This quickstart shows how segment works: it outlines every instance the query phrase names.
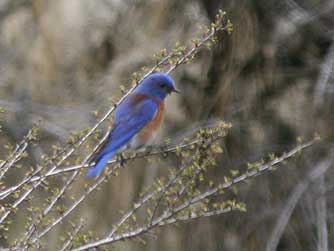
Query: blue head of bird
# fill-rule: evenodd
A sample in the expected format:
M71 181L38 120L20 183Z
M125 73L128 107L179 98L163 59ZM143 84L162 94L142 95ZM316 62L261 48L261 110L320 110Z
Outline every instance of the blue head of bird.
M164 100L168 94L170 94L173 92L179 92L176 88L173 80L171 76L165 73L153 73L155 74L151 74L145 78L141 84L136 88L134 92L143 94L157 98L161 100Z

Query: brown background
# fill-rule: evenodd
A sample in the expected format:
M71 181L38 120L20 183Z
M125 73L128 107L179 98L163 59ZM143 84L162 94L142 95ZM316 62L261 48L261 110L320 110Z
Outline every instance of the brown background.
M156 1L78 0L36 0L32 1L14 0L4 0L0 6L0 106L6 110L2 123L1 144L8 142L15 144L34 122L41 121L42 132L39 146L30 151L29 164L40 163L41 154L49 153L51 144L64 142L72 130L79 130L93 125L95 120L93 111L105 109L110 103L109 97L115 100L120 96L119 84L129 85L131 73L143 66L152 66L152 55L164 48L172 48L176 42L187 43L196 36L198 31L212 20L219 7L226 11L235 27L231 37L224 34L218 45L211 51L202 51L191 65L181 66L173 75L182 94L167 99L167 114L160 139L165 137L178 138L203 123L221 118L233 123L233 128L226 141L224 158L221 162L221 168L234 168L245 170L247 162L257 161L271 152L278 153L290 150L295 144L298 137L309 139L317 132L322 136L323 142L290 162L282 169L256 178L240 187L239 199L247 204L247 213L237 213L165 228L145 236L146 245L134 241L117 244L116 250L265 250L273 235L273 228L285 217L284 212L299 183L305 181L307 172L331 157L333 135L334 55L334 1L252 0L223 1L215 0ZM308 185L298 199L297 203L280 239L278 250L310 251L317 250L319 229L325 228L320 219L326 219L329 235L329 247L334 248L333 236L334 210L333 189L334 180L333 171L329 170L322 178ZM121 171L120 177L113 179L83 205L75 214L88 218L87 226L97 233L104 233L119 215L118 209L126 210L144 187L149 186L155 177L164 172L161 168L169 166L170 162L158 166L139 161ZM59 228L47 237L50 251L63 230ZM15 237L16 225L9 235ZM6 150L1 146L0 153L5 154Z

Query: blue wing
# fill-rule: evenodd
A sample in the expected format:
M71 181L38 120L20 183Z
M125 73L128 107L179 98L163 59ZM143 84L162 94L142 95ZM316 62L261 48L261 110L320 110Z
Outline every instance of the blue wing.
M123 148L132 138L134 136L149 122L153 119L158 109L158 105L153 100L149 99L145 99L134 105L131 105L131 103L126 101L121 105L117 109L115 117L115 126L111 132L107 142L102 150L95 160L95 166L91 168L88 172L86 176L89 177L97 177L102 171L109 160Z

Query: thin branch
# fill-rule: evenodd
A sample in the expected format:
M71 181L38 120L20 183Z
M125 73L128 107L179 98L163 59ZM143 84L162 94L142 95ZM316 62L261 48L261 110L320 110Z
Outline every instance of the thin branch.
M331 77L334 76L333 72L334 68L334 39L332 43L332 44L328 50L327 54L321 66L319 77L316 84L314 95L314 107L319 109L322 105L324 101L324 96L326 91L326 87L328 84Z
M316 201L317 226L317 232L318 240L317 251L328 251L328 237L327 216L327 211L326 194L325 196L326 190L325 179L324 174L318 178L318 182L315 184L318 188L319 192L319 196Z
M71 232L69 237L66 241L65 240L63 245L60 250L60 251L64 251L68 249L72 243L75 237L76 237L83 227L84 226L83 221L80 221L80 222L76 228L74 229L73 233Z
M317 167L309 171L304 180L300 181L298 185L295 188L287 202L285 206L281 212L279 217L278 217L274 228L266 245L266 251L271 251L276 250L282 235L291 216L298 202L303 194L308 188L310 184L320 177L329 169L332 164L333 160L333 156L321 162L317 166Z
M11 153L7 159L3 162L1 163L0 168L0 180L3 179L8 170L18 161L19 161L22 155L28 146L29 142L33 139L33 131L34 129L33 128L28 131L28 132L23 138L20 143L17 144L15 148Z
M218 194L223 190L228 189L237 184L245 181L249 179L266 171L274 166L276 166L295 155L299 152L311 146L315 143L315 139L306 143L300 145L296 147L290 151L271 161L263 165L261 165L255 170L251 170L240 176L224 183L212 189L210 189L194 197L176 208L173 209L167 208L161 216L149 224L143 227L140 227L130 232L118 235L105 238L82 246L72 250L73 251L77 251L88 250L102 245L111 244L121 240L124 240L130 238L137 237L155 227L164 225L164 222L168 222L168 220L173 223L178 221L177 218L171 218L175 215L181 212L190 206L201 201ZM132 211L129 212L131 215Z

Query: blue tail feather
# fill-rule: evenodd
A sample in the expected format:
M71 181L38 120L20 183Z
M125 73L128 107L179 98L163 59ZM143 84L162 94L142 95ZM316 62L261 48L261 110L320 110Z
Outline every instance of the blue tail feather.
M88 170L87 175L86 173L86 178L94 178L98 177L103 170L109 160L113 157L114 153L112 152L113 153L106 154L97 159L95 166Z

